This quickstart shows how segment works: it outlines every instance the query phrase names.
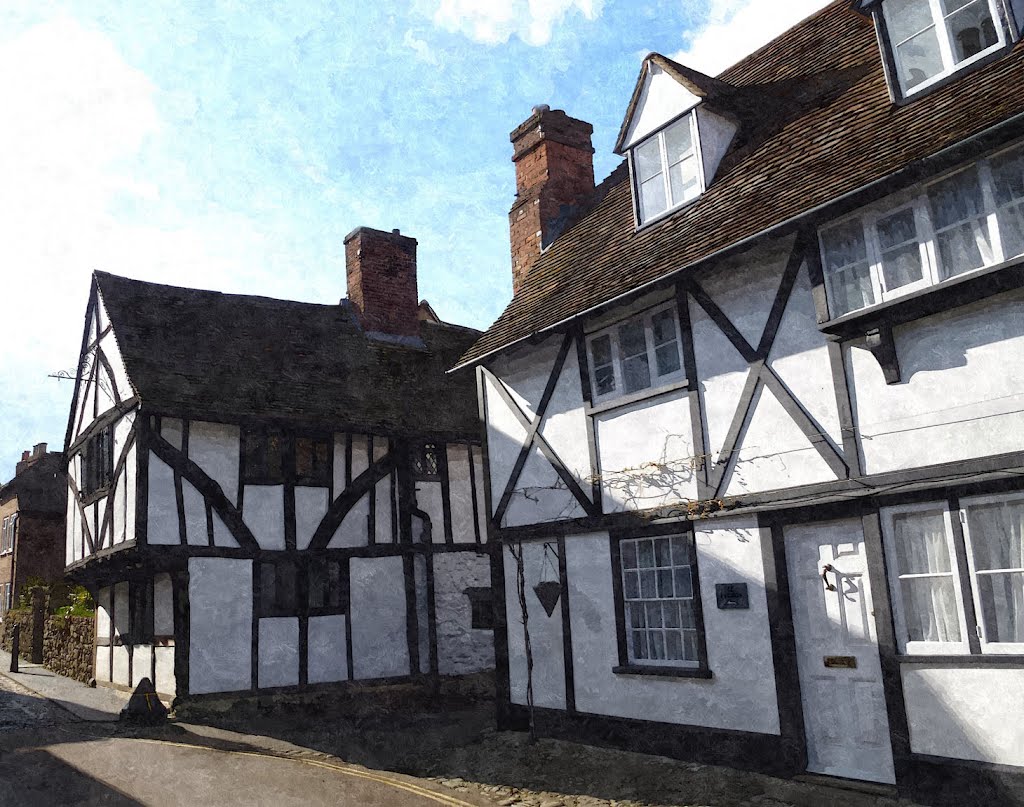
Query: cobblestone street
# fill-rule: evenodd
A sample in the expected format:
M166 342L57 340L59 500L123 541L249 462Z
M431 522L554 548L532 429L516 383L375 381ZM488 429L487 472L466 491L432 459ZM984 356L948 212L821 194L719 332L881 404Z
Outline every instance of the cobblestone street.
M49 701L39 697L5 676L0 675L0 732L28 728L58 725L78 721L73 715Z

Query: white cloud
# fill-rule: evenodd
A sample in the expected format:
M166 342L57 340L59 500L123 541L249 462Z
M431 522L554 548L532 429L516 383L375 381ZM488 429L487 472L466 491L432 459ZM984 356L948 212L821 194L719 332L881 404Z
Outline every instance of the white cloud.
M554 28L571 12L580 13L590 21L600 16L604 0L441 0L433 16L435 23L452 32L459 32L476 41L490 45L506 42L514 34L529 45L540 46L549 43Z
M764 45L803 19L828 4L831 0L788 0L784 4L773 0L712 0L706 25L691 36L688 45L670 57L683 64L714 76Z

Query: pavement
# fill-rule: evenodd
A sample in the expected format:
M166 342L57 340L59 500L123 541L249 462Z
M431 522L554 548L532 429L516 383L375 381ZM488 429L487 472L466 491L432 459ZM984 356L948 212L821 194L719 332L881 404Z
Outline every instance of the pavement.
M121 709L128 703L129 695L113 689L100 687L90 688L85 684L57 674L39 665L31 664L19 658L19 673L10 672L11 655L0 648L0 674L35 694L66 710L81 720L97 722L117 722Z

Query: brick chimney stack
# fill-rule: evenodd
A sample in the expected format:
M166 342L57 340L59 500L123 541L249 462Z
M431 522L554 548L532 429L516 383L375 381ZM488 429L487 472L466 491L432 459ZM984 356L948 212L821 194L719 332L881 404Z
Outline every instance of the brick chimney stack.
M543 249L553 241L594 190L592 124L569 117L563 110L551 110L546 104L535 107L530 117L513 131L510 136L514 151L512 158L516 169L516 198L509 215L513 281L513 294L518 293L526 276Z
M365 331L403 337L418 337L419 331L416 255L417 240L400 234L398 229L388 232L360 226L345 237L345 247L348 293L349 299L359 312L360 320Z
M19 474L26 469L45 457L47 452L47 443L39 443L34 446L31 452L27 450L22 452L22 459L16 464L15 475Z

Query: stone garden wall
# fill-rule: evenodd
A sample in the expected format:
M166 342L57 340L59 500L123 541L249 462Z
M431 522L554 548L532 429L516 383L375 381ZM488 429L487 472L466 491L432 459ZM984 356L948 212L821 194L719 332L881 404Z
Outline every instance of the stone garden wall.
M43 643L43 665L57 673L86 683L93 675L93 661L94 617L47 615L44 622ZM11 649L14 624L21 624L20 658L30 660L32 631L34 624L32 610L9 611L5 616L0 643L9 653Z

